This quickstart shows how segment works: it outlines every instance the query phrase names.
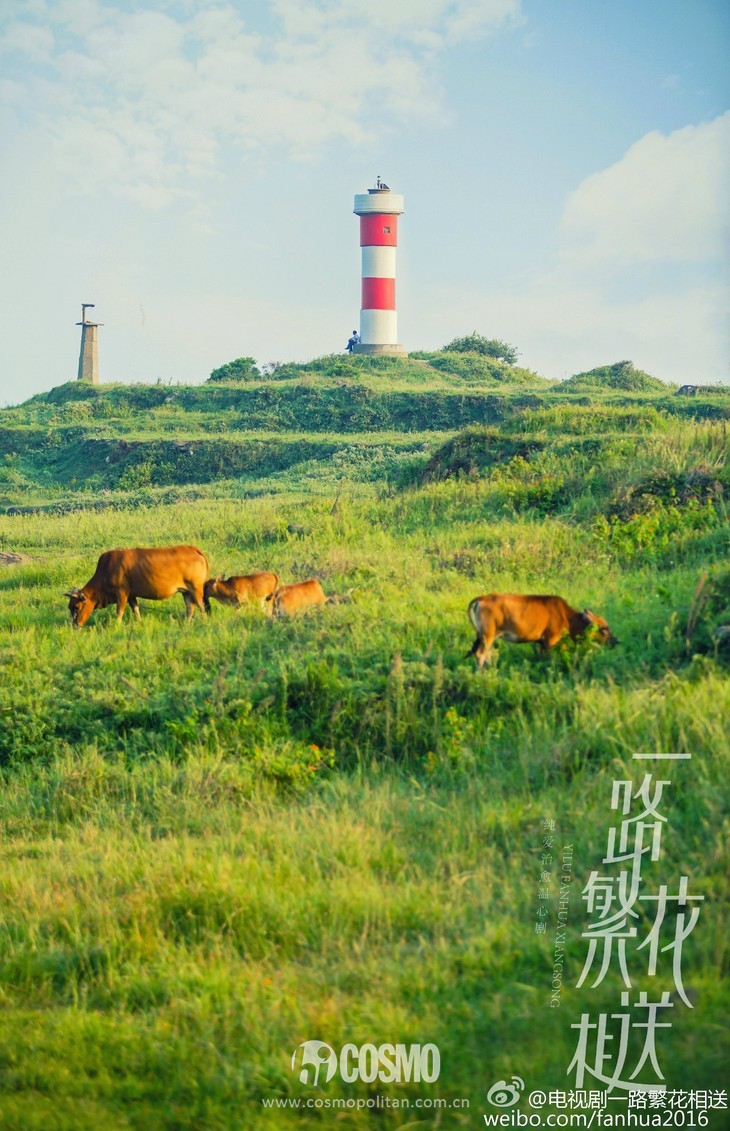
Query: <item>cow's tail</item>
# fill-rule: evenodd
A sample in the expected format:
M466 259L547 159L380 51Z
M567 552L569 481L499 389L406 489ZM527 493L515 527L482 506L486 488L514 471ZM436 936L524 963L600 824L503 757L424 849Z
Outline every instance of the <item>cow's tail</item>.
M479 646L482 633L481 623L479 615L479 602L480 598L475 598L470 603L468 607L468 617L476 633L476 638L471 648L466 655L466 659L472 656L476 653Z
M468 616L471 623L477 633L481 633L481 626L478 609L480 598L474 598L470 603L468 607Z

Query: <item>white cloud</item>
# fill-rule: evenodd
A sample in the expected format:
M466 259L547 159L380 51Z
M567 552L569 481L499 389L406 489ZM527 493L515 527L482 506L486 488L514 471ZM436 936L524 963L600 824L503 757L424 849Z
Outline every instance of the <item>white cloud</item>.
M32 62L44 63L48 61L54 44L53 34L48 27L30 24L18 21L10 24L0 38L0 54L7 54L17 53Z
M298 0L274 0L273 7L289 35L298 38L316 38L345 28L351 40L355 38L354 29L369 29L382 45L394 36L413 43L423 42L424 34L438 44L445 39L456 42L486 35L501 26L519 24L522 20L519 0L396 0L337 0L303 3Z
M452 42L482 36L520 21L520 0L350 0L272 0L268 10L276 19L274 34L253 33L235 5L192 0L181 7L159 0L138 11L125 11L102 0L39 0L9 27L1 40L17 83L16 115L29 117L54 138L57 169L82 191L108 190L154 208L190 193L193 183L216 173L223 147L311 157L325 145L343 140L360 144L374 127L386 129L417 118L438 121L441 113L433 71L433 56Z
M727 201L730 197L730 111L708 123L688 126L665 135L655 130L638 140L616 164L587 178L568 198L562 220L566 257L579 264L620 266L668 262L696 262L722 259L727 251L728 221Z
M409 310L400 311L408 348L441 346L457 334L475 329L515 344L521 353L520 362L555 380L601 365L629 358L638 367L668 381L683 383L727 382L730 378L728 366L727 293L721 283L696 283L669 295L657 288L631 300L605 294L599 278L590 281L563 268L518 284L503 284L499 290L476 292L441 291L437 294L421 295Z
M684 383L727 382L730 338L727 316L728 294L717 263L727 262L727 201L730 197L730 116L729 112L708 123L688 126L666 135L654 131L639 140L614 165L586 179L567 198L559 231L557 253L552 263L527 267L522 276L502 280L499 290L446 288L436 294L426 288L414 298L412 312L404 310L403 324L422 334L418 345L440 345L454 335L476 327L487 334L514 342L523 353L523 362L554 378L627 358L663 379Z

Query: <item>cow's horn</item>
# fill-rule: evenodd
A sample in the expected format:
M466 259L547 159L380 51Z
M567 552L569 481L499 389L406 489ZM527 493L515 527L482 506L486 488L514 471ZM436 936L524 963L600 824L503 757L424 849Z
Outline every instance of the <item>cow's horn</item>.
M70 598L78 595L79 589L75 589L71 591L66 591L63 595Z

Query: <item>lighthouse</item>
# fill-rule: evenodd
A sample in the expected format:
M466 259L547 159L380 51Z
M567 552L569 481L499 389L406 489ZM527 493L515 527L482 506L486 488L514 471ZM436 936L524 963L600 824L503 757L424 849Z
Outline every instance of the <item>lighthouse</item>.
M395 289L396 271L397 227L398 218L404 211L404 199L402 195L394 193L378 177L375 187L362 194L354 195L354 212L360 219L360 242L362 257L361 282L360 343L353 346L353 353L405 356L405 350L398 343Z
M81 341L78 370L78 380L90 382L94 384L99 384L98 347L98 338L97 329L100 324L92 321L87 315L87 310L94 308L94 304L84 303L82 307L82 321L76 324L81 326Z

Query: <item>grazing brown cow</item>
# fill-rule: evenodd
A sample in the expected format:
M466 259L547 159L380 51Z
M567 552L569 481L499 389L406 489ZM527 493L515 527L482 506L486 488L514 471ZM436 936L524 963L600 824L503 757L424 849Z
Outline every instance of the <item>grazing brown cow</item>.
M278 585L277 575L272 572L260 571L250 575L232 576L224 580L222 575L205 583L204 598L206 612L210 612L210 599L214 598L223 604L238 608L247 603L258 601L262 606L270 611L271 602Z
M478 670L491 661L492 646L498 637L514 643L538 643L545 652L552 648L567 634L573 639L580 637L592 624L597 627L599 640L614 645L618 643L605 620L586 609L580 613L560 597L492 593L472 599L468 608L468 615L477 635L469 655L475 655Z
M284 585L278 588L273 599L273 615L291 615L309 607L326 604L327 599L318 580L310 579L303 582Z
M84 587L65 593L69 598L69 611L75 628L84 625L94 610L116 604L118 621L120 621L128 604L139 619L140 615L137 598L164 600L178 592L182 593L185 602L188 621L196 607L204 614L204 586L209 574L208 562L204 554L194 546L184 545L172 547L145 549L119 549L107 551L100 556L94 575Z

